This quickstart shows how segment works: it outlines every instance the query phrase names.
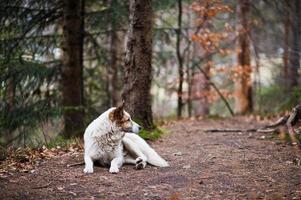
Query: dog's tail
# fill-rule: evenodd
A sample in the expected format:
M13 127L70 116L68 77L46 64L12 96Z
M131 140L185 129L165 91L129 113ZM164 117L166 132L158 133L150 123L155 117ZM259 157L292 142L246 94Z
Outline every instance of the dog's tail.
M167 167L169 166L168 162L163 159L160 155L146 143L148 145L146 146L145 147L144 152L147 158L147 162L152 165L159 167Z
M135 134L131 133L127 134L124 136L127 137L133 141L139 148L142 152L147 158L147 162L152 165L159 167L167 167L169 166L168 162L163 159L157 152L146 143L146 141L139 136Z

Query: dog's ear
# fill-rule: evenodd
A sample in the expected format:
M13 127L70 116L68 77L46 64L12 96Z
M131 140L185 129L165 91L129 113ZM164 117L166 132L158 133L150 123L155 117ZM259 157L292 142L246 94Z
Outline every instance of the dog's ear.
M123 100L122 104L115 109L110 113L110 119L113 121L117 120L121 120L123 118L124 112L124 102Z

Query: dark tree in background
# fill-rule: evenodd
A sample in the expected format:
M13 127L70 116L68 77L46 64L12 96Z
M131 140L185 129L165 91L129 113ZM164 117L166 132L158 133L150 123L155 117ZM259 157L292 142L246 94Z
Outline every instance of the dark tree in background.
M152 115L151 100L150 90L152 77L152 32L153 16L151 0L130 0L130 23L128 33L128 38L126 47L125 72L123 98L125 102L126 110L132 115L133 119L140 123L145 129L150 130L154 128Z
M73 136L81 136L83 132L83 114L84 116L83 107L83 39L84 34L83 21L83 16L84 0L79 0L75 1L71 0L63 0L63 56L62 60L63 64L62 71L61 83L62 101L64 121L64 137L69 138Z
M116 6L118 5L118 1L116 0L110 0L109 3L111 9L110 18L111 16L110 27L109 50L110 59L109 57L108 75L108 94L110 98L110 107L115 106L120 102L120 80L118 76L118 73L121 69L122 64L121 59L122 56L124 52L124 35L125 35L122 31L118 31L122 25L122 21L119 19L117 19L121 17L117 14L118 12L117 8L115 11Z
M235 83L235 111L239 114L244 114L252 110L252 102L251 67L250 44L249 33L250 29L249 24L249 20L248 22L250 11L250 0L239 0L237 6L237 30L239 34L238 39L238 44L237 62L239 70L240 75L238 79Z
M290 89L298 85L298 80L299 76L298 74L298 70L300 67L300 49L301 41L300 37L301 31L300 33L301 27L301 2L298 0L290 0L292 1L287 1L288 9L289 10L288 15L289 15L288 20L289 21L288 28L288 51L287 70L288 86Z
M289 47L289 39L291 23L290 16L290 5L289 1L284 1L284 5L283 23L284 34L283 49L284 50L282 60L283 58L283 77L285 84L286 88L288 85L288 65Z
M178 25L178 29L176 30L177 36L176 47L176 51L178 63L178 73L179 77L178 94L178 102L177 113L177 117L180 118L182 117L183 101L183 90L184 74L183 63L183 59L181 53L181 40L182 22L182 0L178 0L178 22L177 20Z

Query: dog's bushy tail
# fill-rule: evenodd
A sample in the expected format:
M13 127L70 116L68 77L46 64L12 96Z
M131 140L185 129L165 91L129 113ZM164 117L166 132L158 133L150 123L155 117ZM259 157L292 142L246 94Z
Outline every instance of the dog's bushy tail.
M147 146L145 146L144 152L148 160L146 161L150 164L158 167L167 167L169 166L168 162L163 159L160 155L146 143Z
M142 152L147 158L147 162L152 165L159 167L167 167L169 166L168 162L163 159L157 152L146 143L146 141L139 136L135 134L129 133L131 134L126 134L125 137L127 137L133 141L139 148Z

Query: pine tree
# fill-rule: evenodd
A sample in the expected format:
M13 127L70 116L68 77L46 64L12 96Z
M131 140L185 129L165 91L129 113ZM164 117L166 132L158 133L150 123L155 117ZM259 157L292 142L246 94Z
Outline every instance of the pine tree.
M64 137L69 138L73 136L81 136L83 133L83 116L84 114L83 107L83 46L84 28L83 24L84 4L84 0L72 1L74 0L63 0L63 56L62 60L63 62L61 82L62 101L64 121Z

